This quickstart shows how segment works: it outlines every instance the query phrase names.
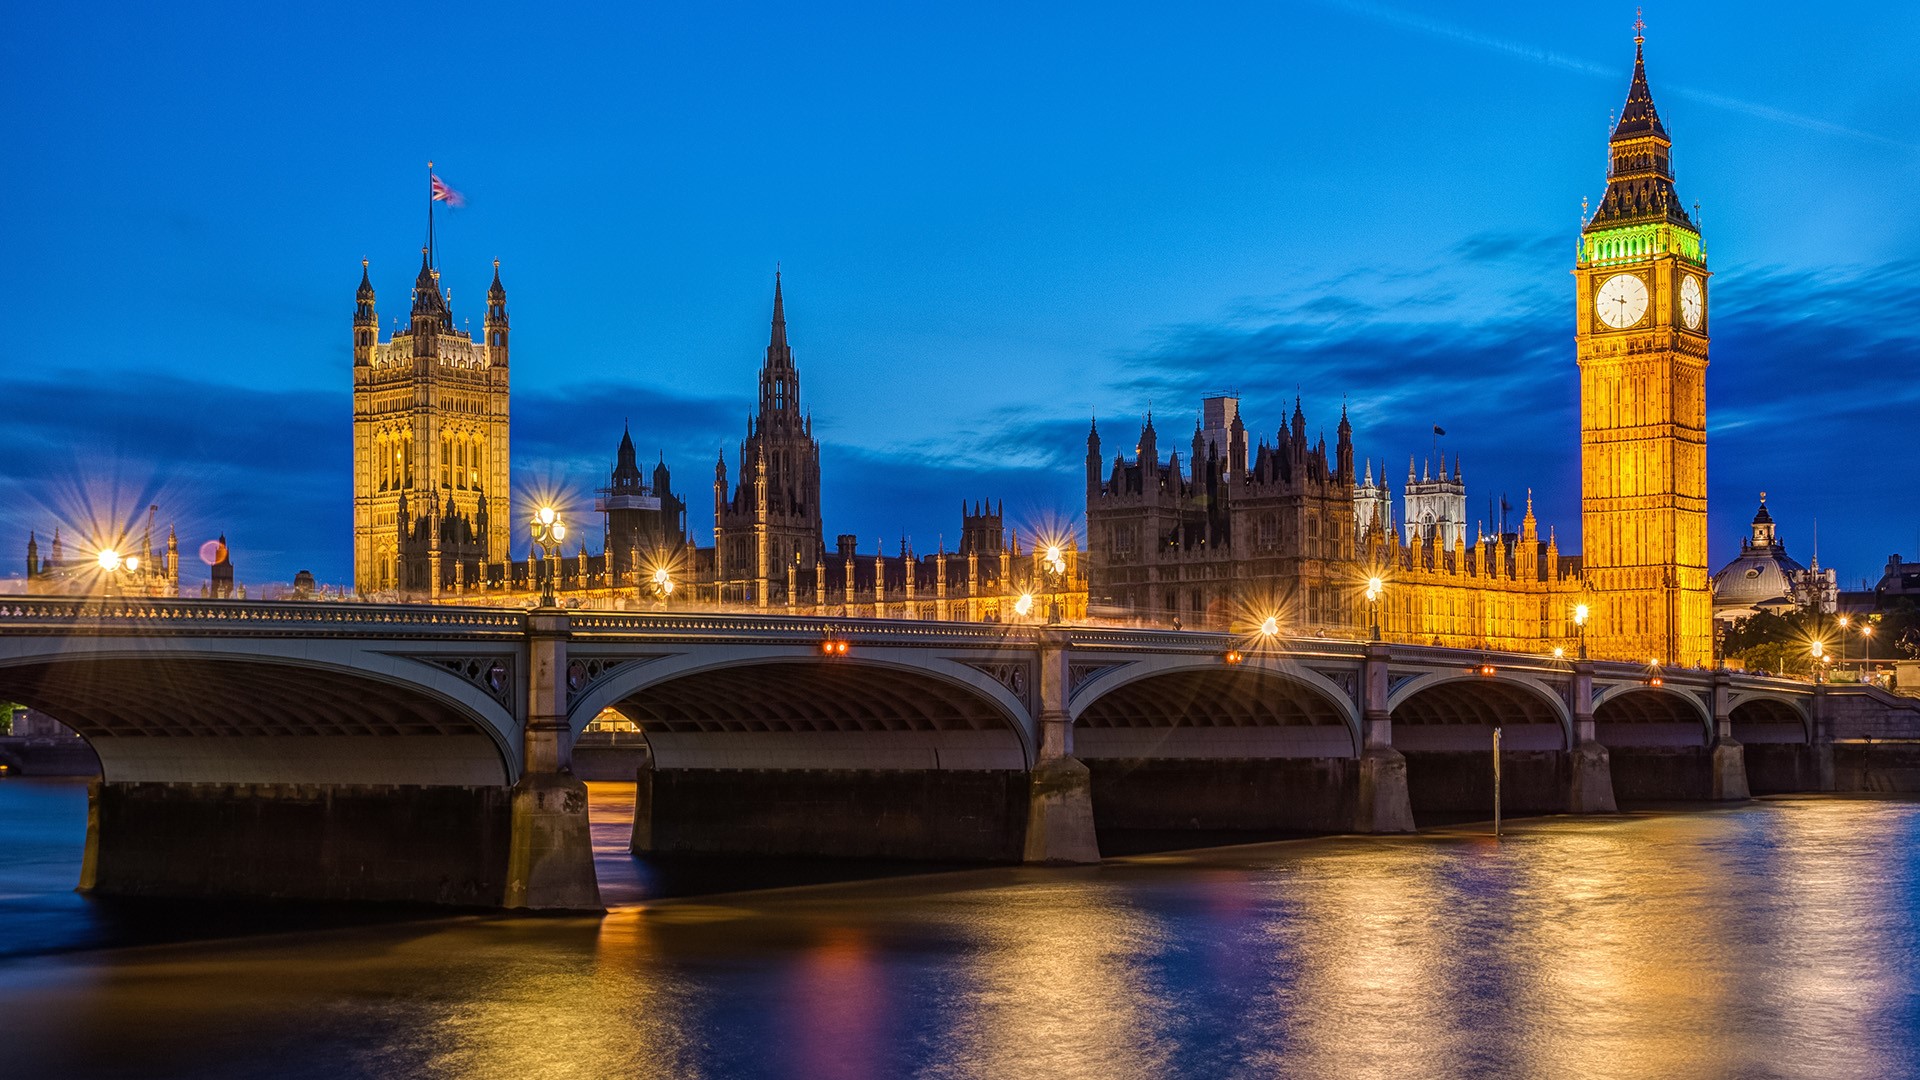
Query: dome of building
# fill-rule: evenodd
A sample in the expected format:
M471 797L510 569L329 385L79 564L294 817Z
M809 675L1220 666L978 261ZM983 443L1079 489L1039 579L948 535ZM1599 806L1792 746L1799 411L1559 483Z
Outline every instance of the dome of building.
M1714 607L1717 614L1732 613L1742 614L1763 607L1777 607L1768 601L1779 601L1789 605L1794 589L1807 573L1807 568L1787 555L1766 505L1764 492L1759 508L1753 520L1749 537L1743 540L1741 553L1713 576Z

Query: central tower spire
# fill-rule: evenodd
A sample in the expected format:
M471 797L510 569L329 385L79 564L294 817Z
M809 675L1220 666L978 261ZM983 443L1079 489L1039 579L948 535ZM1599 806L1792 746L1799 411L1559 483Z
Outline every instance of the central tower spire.
M824 551L819 499L820 485L819 446L811 435L810 420L801 408L799 375L789 343L781 275L777 267L769 342L759 377L759 405L740 448L738 484L731 499L726 499L724 461L716 470L715 579L722 600L754 603L763 608L788 599L789 585L804 580L815 583Z
M769 342L760 378L760 424L761 428L798 427L801 416L799 398L799 377L789 345L780 271L776 270L775 292Z
M780 269L776 269L776 282L768 357L768 363L773 363L777 356L783 356L787 365L791 367L791 357L787 341L787 326L784 310Z

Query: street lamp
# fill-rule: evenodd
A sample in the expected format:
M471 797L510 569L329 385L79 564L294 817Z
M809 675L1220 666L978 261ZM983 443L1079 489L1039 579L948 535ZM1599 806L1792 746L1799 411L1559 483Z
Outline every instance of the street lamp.
M1824 649L1823 642L1815 638L1810 647L1812 662L1811 667L1813 681L1818 685L1821 681L1821 670L1824 657Z
M1276 637L1279 633L1279 625L1277 615L1268 615L1260 625L1260 633L1266 638L1271 639Z
M656 569L650 580L656 596L664 607L670 607L671 598L676 586L667 567L662 566Z
M96 562L103 575L103 588L106 593L111 594L114 582L120 574L132 575L138 572L141 561L137 555L122 555L112 548L104 548L97 553Z
M1837 624L1840 630L1839 639L1839 659L1844 665L1847 640L1847 632L1850 626L1850 617L1846 615L1840 615L1837 619Z
M566 526L552 507L543 505L536 513L531 524L531 540L541 550L546 568L540 603L542 607L553 607L557 605L554 588L554 581L557 570L555 562L566 535Z
M1588 620L1590 609L1585 603L1575 604L1574 613L1574 622L1576 626L1578 638L1577 657L1582 660L1587 659L1587 651L1585 643L1585 626Z
M1380 642L1381 638L1378 616L1378 604L1383 591L1383 582L1379 576L1369 577L1365 594L1369 605L1371 629L1371 640Z
M1015 613L1020 617L1025 618L1031 614L1035 601L1032 592L1022 592L1013 605Z
M1057 624L1061 622L1062 614L1059 599L1065 581L1067 565L1062 548L1057 544L1048 546L1045 550L1042 561L1042 566L1046 590L1050 595L1048 620L1049 624Z

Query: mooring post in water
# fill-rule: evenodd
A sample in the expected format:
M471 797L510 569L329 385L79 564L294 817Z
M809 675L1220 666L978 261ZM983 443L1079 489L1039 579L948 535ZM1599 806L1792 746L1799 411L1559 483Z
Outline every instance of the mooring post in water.
M1492 744L1493 808L1494 836L1498 837L1500 833L1501 815L1501 780L1500 759L1501 727L1496 724L1493 729Z

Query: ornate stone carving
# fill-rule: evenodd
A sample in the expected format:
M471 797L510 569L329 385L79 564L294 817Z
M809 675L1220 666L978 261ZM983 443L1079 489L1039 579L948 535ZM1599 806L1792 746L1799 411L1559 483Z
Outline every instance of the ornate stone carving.
M1106 673L1127 665L1119 663L1075 663L1069 662L1069 675L1068 698L1074 697L1085 684Z
M566 670L567 698L569 707L594 686L617 671L659 658L653 655L611 658L587 655L571 657Z
M1358 696L1359 690L1358 673L1350 669L1316 669L1312 670L1342 690L1345 695L1357 705L1363 705Z
M508 656L448 657L444 656L416 656L411 659L447 670L475 686L505 708L512 711L515 687L515 658Z
M1002 662L968 662L967 666L984 673L1002 685L1027 708L1031 709L1032 701L1029 693L1032 682L1030 665L1023 661Z

